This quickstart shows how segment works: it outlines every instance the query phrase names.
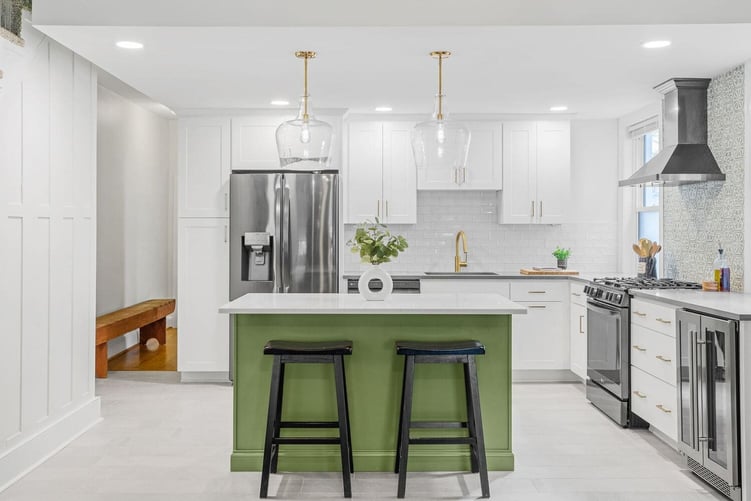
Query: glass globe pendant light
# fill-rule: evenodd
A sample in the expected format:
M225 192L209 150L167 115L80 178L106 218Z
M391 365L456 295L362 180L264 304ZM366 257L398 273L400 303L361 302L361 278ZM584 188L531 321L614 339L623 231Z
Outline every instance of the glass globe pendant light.
M438 59L438 92L436 96L434 113L431 120L417 124L412 132L412 145L417 169L439 169L448 173L450 180L461 185L466 179L466 167L471 135L468 127L459 122L447 120L444 110L444 101L442 74L443 60L449 57L451 53L447 51L432 51L429 56Z
M283 122L276 130L276 139L279 158L281 167L304 170L320 170L329 167L333 135L333 129L331 125L325 122L314 119L308 89L308 61L317 55L312 51L297 51L294 56L304 60L304 92L300 100L300 106L298 114L295 119Z

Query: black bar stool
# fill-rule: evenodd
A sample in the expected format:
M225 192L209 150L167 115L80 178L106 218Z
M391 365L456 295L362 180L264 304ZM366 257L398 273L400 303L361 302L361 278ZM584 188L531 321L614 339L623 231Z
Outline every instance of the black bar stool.
M399 473L398 486L398 498L405 498L408 452L410 444L432 445L459 444L466 444L470 446L471 472L480 474L482 497L486 499L490 496L478 385L475 356L485 354L485 347L478 341L426 342L398 341L396 345L396 354L405 356L405 362L395 468L395 473ZM414 376L416 363L463 363L467 412L467 422L411 421ZM410 438L409 434L410 428L468 428L468 437L432 437Z
M302 342L271 340L264 346L264 355L274 355L271 380L266 435L265 440L260 493L261 498L267 498L270 473L276 473L280 445L303 444L340 444L344 494L346 498L351 498L351 485L350 474L354 472L345 375L343 356L352 354L352 341ZM337 401L338 421L283 421L281 416L283 395L284 371L286 363L332 363L334 368ZM338 428L340 437L280 437L280 428Z

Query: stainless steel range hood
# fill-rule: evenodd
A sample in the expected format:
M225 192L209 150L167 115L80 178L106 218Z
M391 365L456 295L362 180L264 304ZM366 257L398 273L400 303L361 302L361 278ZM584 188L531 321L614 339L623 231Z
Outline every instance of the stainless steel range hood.
M659 184L670 186L709 181L725 180L725 175L720 169L707 143L707 89L711 79L685 78L674 78L654 87L657 91L663 94L662 108L663 148L658 154L628 178L619 182L619 186L625 186L645 184Z

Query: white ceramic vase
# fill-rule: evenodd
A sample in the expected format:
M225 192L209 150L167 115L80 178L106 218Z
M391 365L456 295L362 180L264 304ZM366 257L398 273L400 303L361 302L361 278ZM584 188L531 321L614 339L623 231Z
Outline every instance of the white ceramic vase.
M361 296L370 301L380 301L384 300L392 293L393 287L393 282L391 276L378 265L371 265L360 277L358 283L358 289ZM380 290L370 290L370 282L375 279L380 280L383 285Z

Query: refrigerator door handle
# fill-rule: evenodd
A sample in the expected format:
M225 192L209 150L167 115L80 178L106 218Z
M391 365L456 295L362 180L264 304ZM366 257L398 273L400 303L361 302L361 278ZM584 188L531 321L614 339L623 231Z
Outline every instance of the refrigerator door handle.
M290 288L291 275L290 270L291 263L290 254L291 226L290 213L291 209L290 204L290 190L285 178L282 188L282 197L283 201L282 216L282 225L281 229L283 242L282 245L282 288L281 292L287 293Z
M274 266L273 275L274 282L273 289L274 292L282 292L283 284L282 280L283 278L282 271L284 266L282 248L283 244L283 240L282 222L283 218L282 211L283 191L282 187L283 177L278 175L275 181L274 192L275 196L274 205L274 214L275 236L273 251Z

